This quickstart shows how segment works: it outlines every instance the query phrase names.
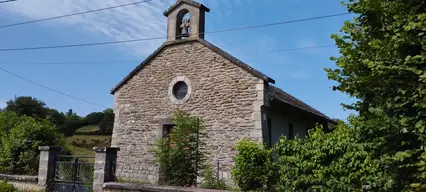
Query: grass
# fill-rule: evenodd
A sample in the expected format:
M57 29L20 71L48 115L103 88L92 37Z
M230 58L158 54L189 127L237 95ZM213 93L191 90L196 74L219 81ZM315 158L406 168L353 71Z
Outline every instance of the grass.
M95 125L87 125L89 126L85 126L78 129L76 131L77 135L79 132L80 134L89 133L98 133L99 131L99 127Z
M71 149L73 155L78 156L94 156L95 152L93 151L93 147L109 147L111 143L111 136L95 135L74 135L74 136L66 138L66 140Z
M93 142L99 141L105 144L108 144L109 146L111 139L111 135L73 135L75 136L68 137L67 140L69 142L80 142L87 141L85 142L89 144L91 143L95 143Z
M74 156L95 156L95 152L93 150L87 149L82 148L73 146L71 145L70 147L71 151Z

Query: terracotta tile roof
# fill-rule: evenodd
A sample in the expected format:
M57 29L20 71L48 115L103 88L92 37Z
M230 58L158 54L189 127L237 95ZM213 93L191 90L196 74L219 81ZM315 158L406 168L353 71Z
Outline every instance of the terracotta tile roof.
M286 104L288 104L295 107L313 114L326 119L332 121L329 117L317 110L300 100L282 90L272 85L269 85L269 89L268 92L269 96L270 96L275 99Z

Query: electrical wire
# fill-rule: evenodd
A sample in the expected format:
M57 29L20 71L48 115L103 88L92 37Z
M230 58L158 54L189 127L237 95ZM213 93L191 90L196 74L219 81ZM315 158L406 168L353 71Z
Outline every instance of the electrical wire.
M86 11L69 14L51 17L35 20L28 21L10 24L0 26L0 29L10 27L22 25L39 22L56 19L62 18L79 15L96 12L122 7L144 3L152 1L153 0L144 0L142 1L141 1L125 4L103 8Z
M153 40L162 39L167 38L167 36L160 36L162 37L157 37L145 38L126 40L101 42L95 43L73 44L64 45L50 46L29 47L15 48L10 48L0 49L0 52L15 51L34 50L55 49L60 48L83 47L89 46L104 45L124 43L137 42ZM285 21L273 23L258 25L234 28L219 30L209 32L201 33L199 34L204 34L217 33L235 31L240 30L244 30L256 28L272 26L279 25L294 23L308 21L321 19L351 14L349 13L339 13L341 14L337 14L315 17L307 18L295 20Z
M16 62L4 61L0 61L0 64L24 65L89 65L94 64L92 65L103 64L107 64L128 63L139 63L142 61L138 60L124 60L122 61L84 61L62 62ZM253 55L264 54L282 52L296 51L312 49L324 48L331 47L335 47L335 45L333 44L329 44L327 45L312 46L306 47L293 48L285 49L281 49L265 51L250 52L242 53L237 53L234 55Z
M3 0L5 1L0 1L0 3L6 3L16 1L18 0Z
M0 67L0 70L5 72L20 79L24 80L38 86L56 93L72 98L76 100L78 100L85 103L100 107L104 108L108 108L108 107L98 104L82 99L69 94L64 93L60 91L54 89L41 84L33 81L24 77L23 77L5 69Z

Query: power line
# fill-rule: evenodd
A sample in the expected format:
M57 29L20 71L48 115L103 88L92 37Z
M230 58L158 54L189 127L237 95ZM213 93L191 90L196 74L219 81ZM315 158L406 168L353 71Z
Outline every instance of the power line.
M0 3L6 3L16 1L18 0L3 0L5 1L0 1Z
M140 60L136 60L132 61L83 61L65 62L18 62L4 61L0 61L0 64L10 64L31 65L81 65L100 64L106 64L125 63L131 63L140 62Z
M140 1L131 3L114 6L103 8L86 11L69 14L51 17L42 19L34 20L23 22L11 24L4 25L0 26L0 28L3 28L16 26L33 23L39 22L56 19L73 16L85 14L90 13L107 10L122 7L144 3L152 1L153 0L143 0L145 1ZM13 0L15 1L17 0Z
M128 63L139 63L142 61L140 60L127 60L123 61L84 61L64 62L16 62L4 61L0 61L0 64L10 64L17 65L15 64L22 65L85 65L90 64L107 64ZM259 51L240 53L235 53L235 55L248 55L263 54L281 52L297 51L302 50L314 49L330 47L334 47L336 45L334 44L330 44L328 45L322 45L316 46L302 47L285 49L281 49L264 51Z
M328 18L341 16L346 15L352 14L350 13L341 13L339 14L335 14L322 16L307 18L300 19L294 20L277 22L273 23L258 25L250 26L235 28L219 30L208 32L206 33L216 33L233 31L250 29L257 28L273 26L286 24L302 22L307 21L323 19Z
M27 47L21 48L12 48L0 49L0 52L13 51L35 50L50 49L62 48L81 47L91 46L102 45L115 44L124 43L137 42L153 40L162 39L167 38L167 36L162 36L160 37L143 38L139 39L124 40L118 41L111 41L94 43L74 44L63 45L51 46ZM315 20L333 17L341 16L351 14L349 13L339 13L341 14L337 14L315 17L307 18L295 20L285 21L273 23L258 25L248 26L244 27L234 28L219 30L209 32L201 33L200 34L218 33L225 32L250 29L264 27L279 25L294 23L302 22L306 21Z
M4 61L0 61L0 64L27 65L75 65L106 64L129 63L139 63L142 61L140 60L128 60L124 61L84 61L64 62L16 62ZM274 53L281 52L298 51L303 50L314 49L330 47L335 47L335 44L327 44L329 45L310 46L306 47L302 47L285 49L280 49L263 51L259 51L240 53L235 53L235 55L252 55L261 54Z
M48 87L33 81L21 76L11 72L5 69L0 67L0 70L5 72L18 78L26 81L43 88L59 94L75 99L92 105L104 108L108 108L108 107L97 104L80 98L70 95L54 89Z
M333 47L336 45L334 44L330 44L328 45L322 45L316 46L302 47L286 49L271 50L263 52L259 51L257 52L243 53L239 55L247 55L260 54L273 53L280 52L297 51L302 50L315 49L320 48ZM237 53L236 55L238 55Z

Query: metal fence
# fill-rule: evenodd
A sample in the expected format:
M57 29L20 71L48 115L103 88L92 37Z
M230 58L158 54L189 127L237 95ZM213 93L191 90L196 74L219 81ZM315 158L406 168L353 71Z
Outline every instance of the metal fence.
M53 184L53 188L54 192L89 192L93 191L92 188L94 173L94 157L75 156L63 155L58 155L55 161L55 176Z

